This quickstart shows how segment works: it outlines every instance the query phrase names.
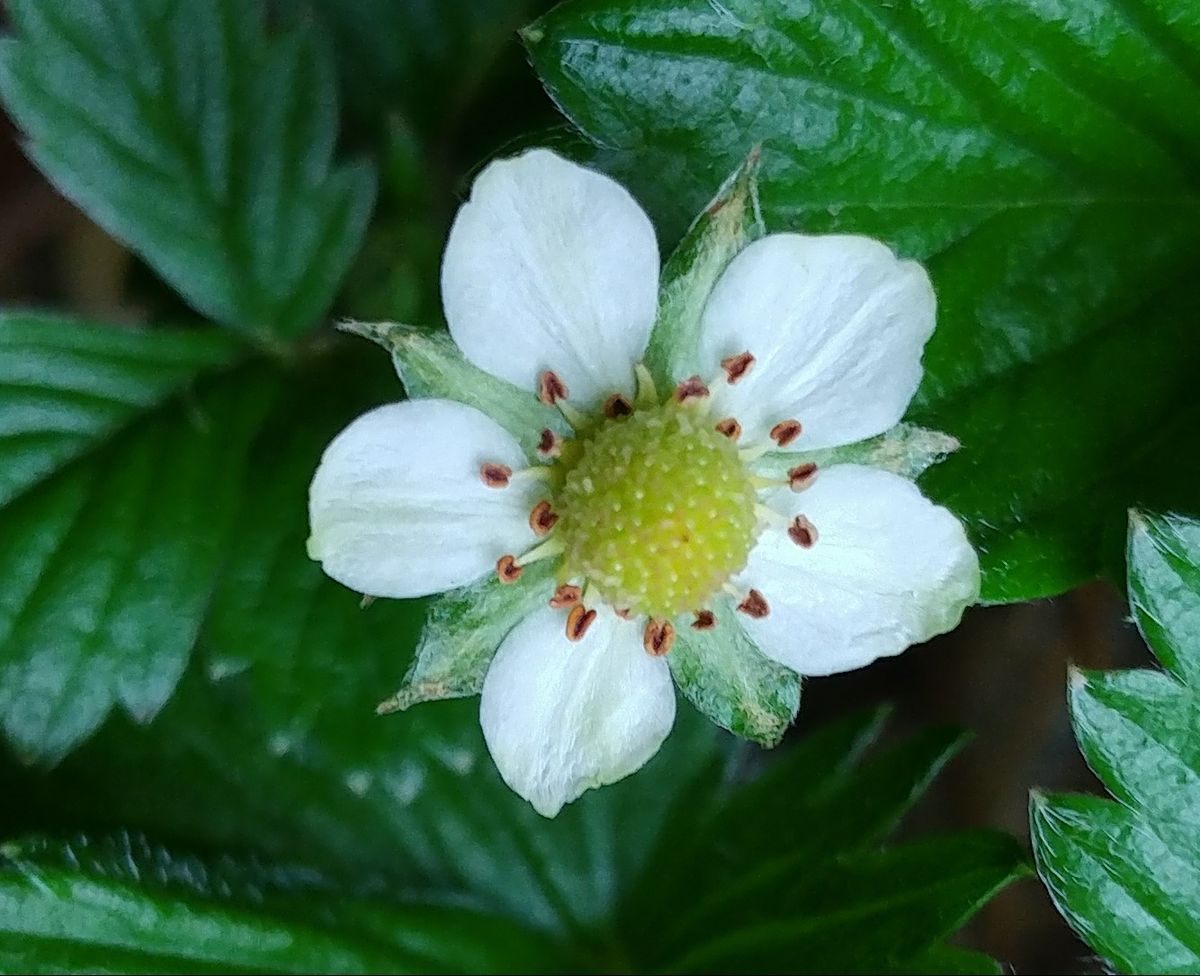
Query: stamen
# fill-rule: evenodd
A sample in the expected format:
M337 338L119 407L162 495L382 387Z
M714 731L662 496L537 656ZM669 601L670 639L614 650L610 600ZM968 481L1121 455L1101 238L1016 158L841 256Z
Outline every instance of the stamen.
M550 370L545 370L538 377L537 395L540 401L547 405L556 407L573 428L578 429L587 419L584 414L572 407L566 402L569 396L569 390L562 378L556 373Z
M755 505L755 512L760 522L780 528L787 526L789 523L786 516L764 504L759 503Z
M750 589L743 601L737 606L737 610L755 619L761 619L767 617L770 611L769 605L761 592L756 589Z
M535 505L530 514L529 521L530 526L536 535L545 536L552 530L559 520L559 516L553 512L549 502L545 500L541 500Z
M605 401L604 408L604 413L607 418L612 419L619 417L628 416L633 413L633 406L623 394L615 393Z
M809 549L817 542L819 537L816 527L804 515L797 515L791 523L788 529L788 536L793 542L802 548Z
M516 566L523 567L539 560L559 555L566 549L565 541L558 537L551 537L528 551L515 560Z
M734 417L728 417L718 422L715 426L715 430L719 433L733 441L737 441L743 431L740 424Z
M682 404L694 399L702 399L710 396L710 390L697 374L679 383L673 396L676 402Z
M755 358L748 350L738 355L726 358L721 361L722 368L725 372L727 382L731 385L736 384L748 373L755 362Z
M545 428L541 433L537 449L538 456L545 460L550 460L559 456L562 449L562 440L551 428Z
M669 621L652 619L647 623L644 633L644 647L647 653L655 657L663 657L670 651L675 639L675 628Z
M797 439L802 432L802 425L798 420L789 419L777 423L771 430L769 436L781 447L785 447Z
M555 405L559 412L573 429L578 431L588 424L588 418L584 413L570 405L569 401L563 400L559 400Z
M625 620L629 620L632 619L632 612L630 608L613 608L616 615Z
M716 625L716 618L714 613L709 610L701 610L696 612L695 619L691 625L693 629L701 631L712 630Z
M788 483L791 490L797 492L801 491L811 486L815 480L818 472L818 464L811 462L807 462L795 466L788 471Z
M635 366L635 373L637 385L636 400L638 406L648 407L658 404L658 393L656 385L651 373L645 365L639 362Z
M754 446L739 449L739 459L745 464L750 464L762 457L770 451L770 446L765 444L758 444Z
M573 642L581 640L596 618L597 614L595 610L586 609L583 604L578 604L572 608L568 615L565 629L566 637Z
M562 584L557 589L554 595L549 602L550 607L556 609L565 609L579 604L583 593L579 586L568 584Z
M523 569L514 556L510 555L504 555L496 562L496 571L499 581L503 584L509 584L517 582L523 573Z
M501 489L508 486L513 473L510 467L496 463L488 462L481 465L480 474L484 484L493 489Z
M548 465L541 465L535 464L517 471L512 474L512 479L537 480L547 480L551 478L553 471L552 467Z
M542 403L551 406L557 405L558 401L568 398L569 392L565 383L554 371L546 370L539 374L537 394Z

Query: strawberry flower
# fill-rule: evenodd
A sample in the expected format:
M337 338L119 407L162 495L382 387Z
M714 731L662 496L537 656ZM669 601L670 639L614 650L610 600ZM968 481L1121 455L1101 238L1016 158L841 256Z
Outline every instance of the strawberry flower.
M702 216L661 282L657 242L649 218L620 184L541 149L490 164L479 176L450 233L442 269L442 296L453 347L404 327L360 327L391 346L412 399L377 408L353 422L329 444L310 487L311 554L332 578L372 597L411 598L452 591L455 602L485 608L479 621L439 647L445 661L419 660L395 705L481 690L480 722L492 757L508 785L548 817L588 789L628 776L654 755L672 727L677 702L672 679L717 722L769 744L779 738L798 705L799 675L823 675L857 668L953 628L979 591L978 559L956 517L924 498L908 475L952 444L943 436L897 426L920 382L922 351L935 326L935 294L923 268L865 237L762 234L756 216L752 158Z

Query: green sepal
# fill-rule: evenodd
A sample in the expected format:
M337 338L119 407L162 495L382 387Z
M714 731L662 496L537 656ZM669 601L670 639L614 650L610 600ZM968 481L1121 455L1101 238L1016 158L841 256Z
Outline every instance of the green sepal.
M695 630L688 621L678 625L676 639L667 657L674 680L687 699L714 723L742 737L769 748L777 745L799 709L801 680L799 675L765 656L749 638L738 621L733 603L728 597L720 597L711 603L717 624L710 630Z
M790 452L778 451L769 452L755 463L755 469L764 476L783 478L792 467L807 462L815 462L820 468L841 464L860 464L885 470L914 481L931 466L942 461L960 447L958 440L947 434L905 423L901 423L885 433L854 444L819 450Z
M706 375L716 370L716 364L700 364L697 355L702 313L715 284L730 262L745 246L765 233L758 201L757 178L761 150L757 146L725 182L714 198L695 220L663 269L656 322L643 360L662 389L669 389L679 380L695 374Z
M380 715L402 710L423 702L471 696L480 693L489 666L501 642L520 620L549 601L555 590L556 560L543 560L530 564L516 583L504 584L493 573L481 581L434 598L429 604L423 630L412 663L400 689L376 708Z
M445 398L472 406L491 417L514 436L530 459L534 460L542 431L548 428L562 435L570 434L570 429L559 412L540 402L532 391L527 392L468 363L447 333L403 324L348 321L338 324L341 330L370 339L390 352L398 375L410 398Z

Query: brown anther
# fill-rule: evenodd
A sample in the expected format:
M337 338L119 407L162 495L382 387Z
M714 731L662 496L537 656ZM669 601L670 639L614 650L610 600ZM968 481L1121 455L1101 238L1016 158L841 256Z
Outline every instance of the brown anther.
M734 417L729 417L718 422L715 426L715 430L726 437L735 441L740 437L742 430L740 423Z
M545 428L541 433L537 448L537 452L540 458L548 460L557 457L561 454L562 444L561 438L551 428Z
M480 474L484 484L490 488L499 489L507 487L513 474L512 469L505 465L489 462L481 465Z
M735 420L731 417L727 417L723 420L716 421L716 432L722 433L732 441L736 441L742 434L742 426Z
M614 608L615 614L623 619L628 620L632 618L632 613L630 608Z
M496 569L497 575L501 583L506 584L514 583L519 580L524 571L522 567L518 565L514 556L510 555L504 555L496 562Z
M568 388L561 378L553 371L547 370L540 374L538 380L538 398L546 405L553 406L560 400L566 400L569 396Z
M696 612L695 619L691 625L693 629L701 631L710 630L716 626L716 618L714 613L709 610L701 610Z
M817 477L818 465L812 462L805 462L791 468L787 473L789 486L792 491L799 492L811 486Z
M770 609L765 597L756 589L750 589L743 601L737 606L737 610L753 618L758 619L764 618L769 615Z
M580 602L582 595L582 590L579 586L568 584L562 584L557 589L554 595L549 602L550 607L556 609L564 609L575 606Z
M565 633L568 640L575 642L581 640L597 616L596 611L585 608L583 604L579 603L570 610L566 622Z
M816 527L804 515L797 515L791 523L787 531L790 539L797 545L806 549L812 548L819 538Z
M629 400L623 395L619 393L615 393L605 401L603 409L605 416L610 419L631 415L633 412L633 407Z
M529 517L529 526L537 536L545 536L552 530L559 520L559 516L553 512L549 502L541 499L533 508Z
M749 371L755 362L755 357L747 351L738 355L726 358L721 361L721 365L726 374L727 382L732 385L740 381Z
M789 419L777 423L771 430L769 436L781 447L785 447L797 439L802 432L802 425L798 420Z
M708 397L710 393L708 388L697 374L679 383L674 393L675 402L682 404L692 399L700 399Z
M669 621L663 620L649 619L644 632L644 647L647 653L655 657L664 657L670 650L675 640L675 628Z

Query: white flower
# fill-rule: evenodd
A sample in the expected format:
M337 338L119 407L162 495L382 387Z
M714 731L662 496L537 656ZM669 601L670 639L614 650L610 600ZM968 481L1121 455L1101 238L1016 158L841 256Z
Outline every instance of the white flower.
M953 628L979 591L978 561L959 522L903 477L870 467L837 463L819 468L804 455L876 436L898 424L920 380L922 351L935 326L935 297L925 270L869 238L772 234L745 247L729 264L707 300L696 351L709 372L659 394L642 361L658 305L659 258L653 227L629 194L614 181L539 149L486 167L451 230L442 269L442 293L451 335L469 363L560 408L576 435L566 441L547 429L532 464L508 430L473 407L442 399L413 400L377 408L354 422L331 443L311 484L311 552L330 576L367 595L412 598L470 584L493 573L517 587L524 568L539 559L559 560L558 589L549 604L514 625L497 650L482 688L481 721L488 747L506 783L548 817L591 787L613 782L636 770L656 752L674 722L675 697L666 656L680 628L715 626L709 600L735 593L736 620L763 654L804 675L822 675L857 668ZM799 452L786 478L762 476L760 462L781 451Z

